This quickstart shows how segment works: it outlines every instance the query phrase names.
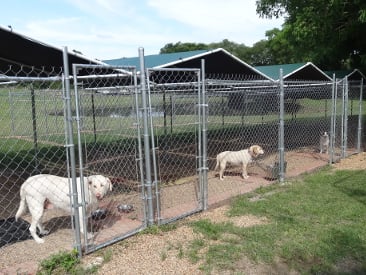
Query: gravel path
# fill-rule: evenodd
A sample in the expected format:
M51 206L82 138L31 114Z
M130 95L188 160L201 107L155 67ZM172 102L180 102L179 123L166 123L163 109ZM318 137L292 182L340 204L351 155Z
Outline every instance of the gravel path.
M177 229L156 235L146 234L135 236L118 244L113 245L109 248L112 254L112 260L103 264L99 270L98 274L150 274L204 274L199 268L200 262L194 264L189 261L186 256L181 256L181 251L187 251L187 245L195 239L200 239L200 234L193 232L191 227L184 224L188 221L197 220L206 218L216 222L230 221L226 214L229 206L225 205L220 207L203 212L187 218L178 225ZM267 222L265 220L254 216L243 216L229 219L236 225L246 227ZM95 262L97 256L91 255L84 258L85 265ZM248 260L248 266L254 267Z
M350 157L343 159L338 163L334 164L333 167L337 168L335 169L357 170L361 170L366 169L366 152L362 152L362 153L350 156Z

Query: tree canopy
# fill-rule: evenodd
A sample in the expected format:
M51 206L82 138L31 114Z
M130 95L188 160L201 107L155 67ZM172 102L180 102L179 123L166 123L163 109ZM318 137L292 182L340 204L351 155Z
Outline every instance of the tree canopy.
M358 68L366 72L366 0L310 0L306 1L300 0L256 0L257 12L260 17L275 18L284 17L285 21L281 29L268 30L265 34L265 39L257 42L251 47L225 39L220 42L207 44L201 43L170 43L161 48L160 53L165 53L206 49L223 48L249 64L254 65L266 65L305 62L312 62L324 69L347 69Z
M180 42L174 43L167 43L164 47L160 49L160 54L168 53L189 51L200 50L207 50L211 49L222 48L228 51L232 54L246 62L252 65L258 65L269 64L268 55L266 47L267 41L263 40L256 43L253 47L249 47L245 45L230 41L227 39L225 39L220 42L215 42L207 44L201 43L194 43L188 42L184 43Z
M331 69L352 68L356 67L366 69L366 40L364 37L366 33L366 0L360 0L349 1L345 0L311 0L307 1L299 0L260 0L256 2L257 6L257 13L262 17L270 18L284 16L285 20L282 30L272 37L270 42L274 44L281 44L285 39L290 55L296 60L302 59L308 61L312 61L327 69Z

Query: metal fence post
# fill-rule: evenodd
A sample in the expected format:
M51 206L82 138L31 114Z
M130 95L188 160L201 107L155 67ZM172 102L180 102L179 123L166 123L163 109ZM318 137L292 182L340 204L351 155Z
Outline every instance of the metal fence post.
M343 125L342 134L343 132L342 139L342 158L346 158L347 156L347 142L348 138L347 134L348 128L348 91L349 87L348 78L347 75L344 80L345 82L343 92L343 117L342 115L343 121Z
M145 166L145 185L147 193L148 218L148 225L152 225L154 222L154 213L152 191L152 182L151 169L149 136L148 117L147 96L145 68L144 59L144 50L141 46L139 49L140 71L141 92L142 98L143 130L144 144Z
M359 111L358 124L357 141L357 152L359 153L361 152L362 134L362 114L363 96L363 78L361 78L360 85L360 89L359 106Z
M201 119L202 125L202 152L201 150L202 156L202 164L201 169L202 173L201 177L202 179L202 183L201 187L203 203L203 210L207 210L208 206L208 182L207 175L208 171L207 158L207 121L206 114L208 105L206 104L205 77L205 60L201 58L201 78L199 78L199 84L201 87L201 106L203 106L199 109L202 110L202 115Z
M140 179L142 186L142 196L144 204L144 209L143 213L144 225L145 227L147 224L147 219L145 194L144 183L143 158L143 154L141 136L141 125L140 121L139 104L139 95L138 97L139 89L137 83L137 73L136 69L133 70L134 82L135 104L135 109L136 109L135 113L136 117L137 139L138 143L138 156L139 156L137 160L139 164Z
M39 158L38 141L37 122L36 114L35 93L34 88L32 83L31 85L31 100L32 112L32 116L33 136L34 152L35 168L35 172L36 174L40 173L39 166Z
M285 162L284 155L284 88L283 75L283 71L284 70L280 69L280 89L279 94L280 106L280 110L279 115L280 113L279 120L279 139L278 143L279 157L279 181L282 183L284 180L284 166Z
M76 64L73 64L74 91L75 101L75 112L77 128L77 140L79 160L79 168L80 186L80 190L77 191L81 193L81 200L78 206L82 208L82 214L84 218L83 221L83 228L87 228L87 220L85 208L86 208L86 194L87 190L84 190L84 174L83 167L84 169L82 151L83 153L82 144L81 131L82 131L80 122L81 120L80 112L81 104L79 98L78 85L77 80L78 72L78 68ZM88 252L87 250L88 246L86 245L88 241L86 232L84 232L84 240L86 252ZM93 113L94 115L94 108Z
M70 197L73 209L74 220L75 228L75 246L78 252L79 257L83 256L82 255L81 238L80 233L79 214L78 207L79 209L78 199L76 179L76 172L75 149L73 138L72 111L71 104L70 81L69 69L68 56L68 51L66 46L63 49L64 81L65 87L64 95L66 116L65 120L67 129L66 134L66 144L65 146L70 158L69 160L70 164L71 176L71 197Z
M154 187L155 191L155 202L156 208L155 208L158 224L160 224L161 220L161 215L160 206L161 208L160 199L160 195L158 175L158 171L157 167L158 167L156 156L157 153L156 150L157 149L155 144L154 135L153 122L153 118L150 114L150 131L151 139L152 161L154 178L152 183L152 187ZM150 82L151 81L147 81L148 101L148 106L149 110L152 110L151 99L151 91ZM147 79L149 80L150 78L150 72L148 68L147 71Z
M331 119L330 138L330 148L329 152L330 154L329 158L329 162L331 165L334 161L334 153L335 141L336 121L336 97L337 93L335 92L337 91L336 86L336 81L335 74L333 74L332 83L332 108Z

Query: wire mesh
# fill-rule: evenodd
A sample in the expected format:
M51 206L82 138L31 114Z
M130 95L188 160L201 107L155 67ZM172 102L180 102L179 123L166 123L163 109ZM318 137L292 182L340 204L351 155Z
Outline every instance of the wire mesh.
M25 75L22 71L16 72L10 71L4 72L13 76L7 78L1 73L2 79L0 83L0 121L2 129L0 143L0 167L1 171L0 200L0 214L1 236L0 241L1 247L7 246L20 240L26 240L31 238L29 230L32 215L25 213L16 221L14 217L17 211L20 199L19 195L20 187L28 177L38 174L51 174L63 177L68 177L67 162L67 155L65 149L65 129L62 75L62 68L55 68L50 71L37 72L43 77L17 77L16 74ZM45 211L43 217L44 226L52 232L59 231L67 241L60 245L60 250L64 247L72 247L73 237L70 230L65 232L64 227L71 227L70 215L65 215L63 211L55 210L51 212ZM50 206L46 201L41 201L41 211Z
M208 163L209 169L208 180L208 199L210 205L214 204L247 191L259 182L264 185L268 184L272 176L268 168L277 160L278 136L278 113L279 109L278 84L240 76L228 76L223 79L215 75L208 75L206 79L206 87L208 110ZM250 177L246 180L242 176L243 165L246 165L246 161L237 165L228 164L224 172L225 179L220 180L216 169L218 154L222 152L246 150L246 155L249 148L254 145L259 145L266 153L248 162L246 170Z
M237 195L276 182L279 172L280 95L280 83L235 75L206 75L201 78L199 69L151 69L147 70L148 82L148 106L142 106L141 93L141 81L134 68L126 68L105 66L77 65L74 73L71 98L65 98L62 68L34 72L27 78L30 68L19 71L10 70L0 74L0 123L2 128L0 143L0 210L1 242L0 254L6 252L9 247L26 258L28 249L34 246L29 230L31 215L26 212L17 223L14 218L20 202L20 186L30 176L42 173L65 177L70 181L69 150L73 146L77 157L76 174L86 176L101 174L111 179L113 187L98 204L88 219L83 220L84 227L94 234L93 238L84 233L84 252L88 253L139 232L147 226L147 199L153 199L154 223L167 223L204 209L205 202L211 206ZM285 177L289 178L360 151L363 146L364 133L362 119L365 113L364 83L344 79L333 82L288 81L283 83L284 95L283 108L285 163ZM49 253L71 248L75 243L74 231L75 221L69 213L54 209L49 212L50 203L45 199L43 221L50 234L43 237ZM215 170L217 155L225 151L247 150L253 145L260 145L265 153L249 163L247 169L250 178L242 178L242 166L228 165L224 172L225 178L220 180ZM152 165L153 189L153 198L146 198L146 165ZM66 130L68 122L65 116L66 100L71 100L73 136L69 137ZM148 154L151 163L147 164L142 133L150 134L151 150ZM149 122L148 129L144 129L141 120L147 111ZM322 148L322 134L328 133L329 142ZM78 201L87 212L88 199ZM204 179L199 171L208 168L208 177ZM207 137L207 144L202 142L203 132ZM207 153L207 161L202 161L203 152ZM67 143L66 137L72 139L74 144ZM205 187L208 191L207 199L203 194ZM73 205L74 210L81 206Z
M149 104L151 107L150 114L154 146L154 153L156 157L156 162L154 168L156 208L157 218L159 223L164 223L190 214L197 211L202 210L202 192L198 176L198 170L200 165L198 161L199 143L198 120L199 122L198 111L198 105L201 86L199 79L199 70L171 70L149 70Z
M99 174L106 176L110 179L113 185L113 190L99 205L97 212L104 213L101 218L97 218L91 223L94 234L94 238L87 240L88 245L85 252L89 252L121 239L145 227L145 208L141 183L139 157L139 138L138 134L139 122L139 113L136 106L137 91L136 72L134 68L109 67L110 70L123 71L119 73L105 77L105 66L85 66L79 65L75 71L88 70L89 77L85 76L77 78L75 108L79 109L77 120L77 125L80 172L85 176Z

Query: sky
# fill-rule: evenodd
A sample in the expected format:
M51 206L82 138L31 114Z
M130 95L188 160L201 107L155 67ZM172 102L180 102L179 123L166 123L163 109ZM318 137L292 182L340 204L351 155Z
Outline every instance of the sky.
M250 46L265 38L265 31L275 28L281 28L284 19L262 19L256 13L256 0L114 0L13 0L1 2L1 9L0 26L42 42L60 48L67 46L69 51L76 50L89 58L103 60L138 56L138 49L142 46L145 55L156 54L167 44L180 42L205 43L220 42L225 39L233 42Z

